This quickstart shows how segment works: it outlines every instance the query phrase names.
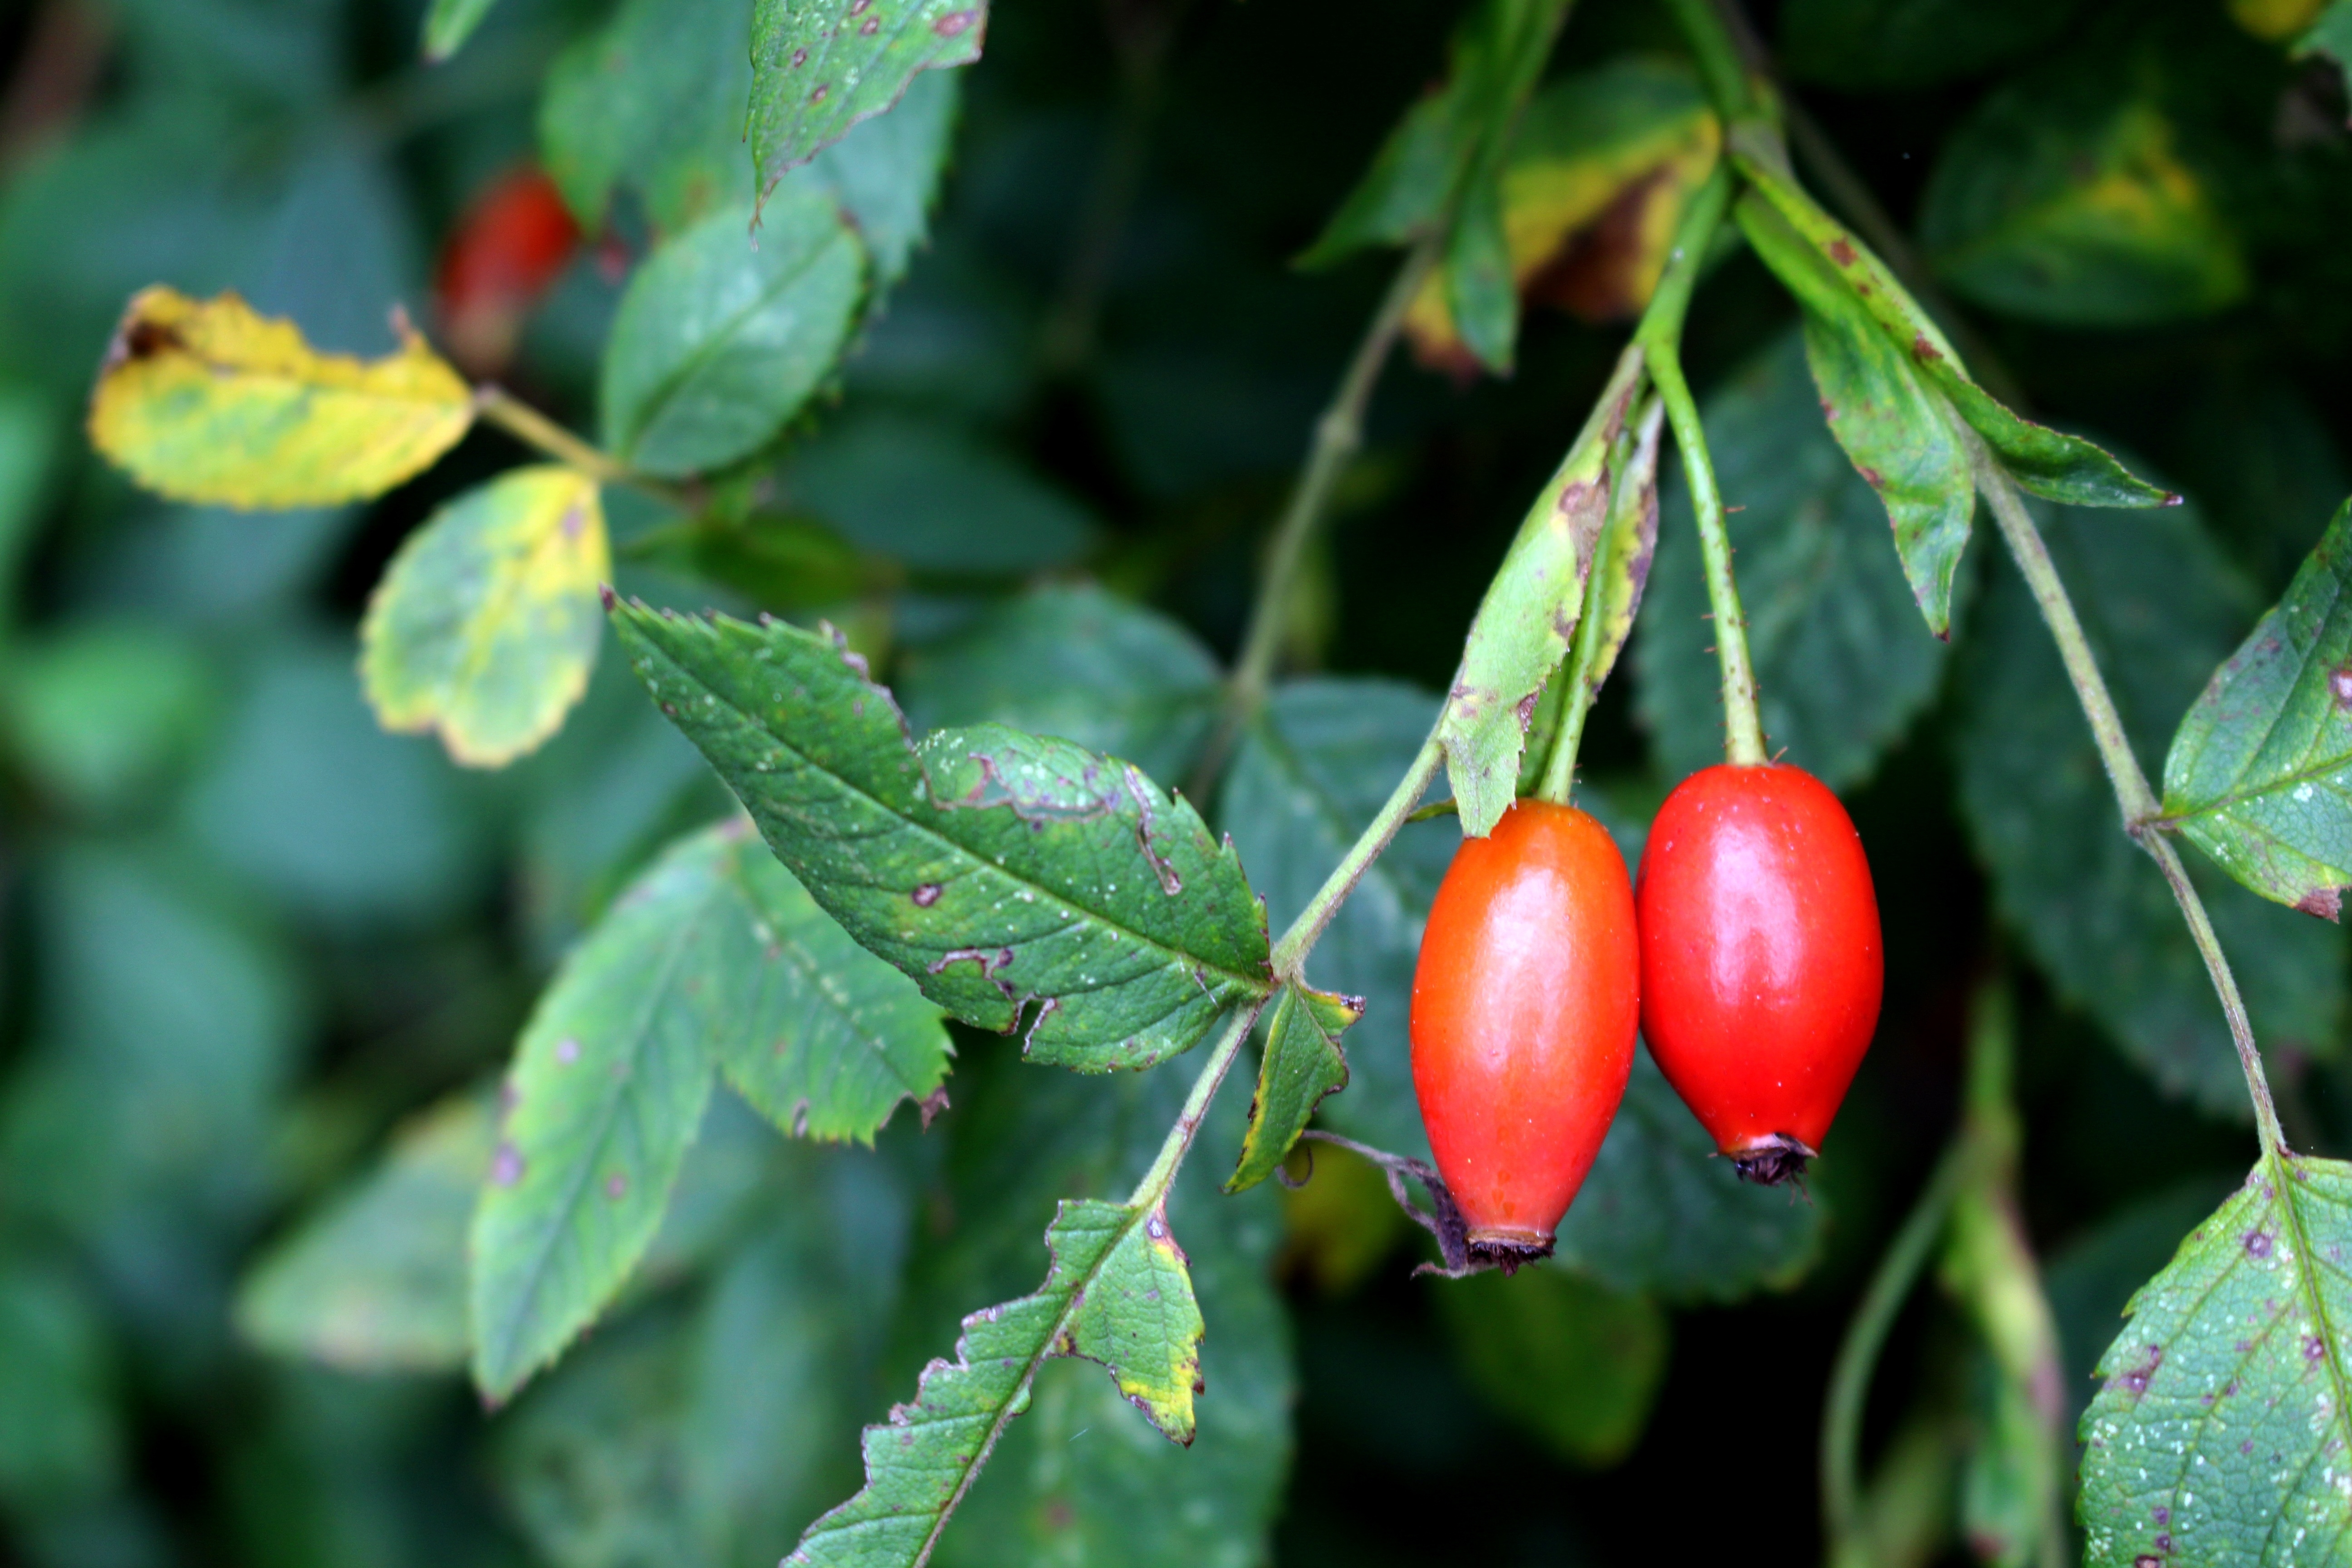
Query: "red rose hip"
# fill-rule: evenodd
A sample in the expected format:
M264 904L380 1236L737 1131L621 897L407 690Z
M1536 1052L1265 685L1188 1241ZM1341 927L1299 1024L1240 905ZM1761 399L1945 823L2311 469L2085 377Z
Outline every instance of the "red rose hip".
M1860 838L1837 798L1811 774L1790 765L1724 765L1696 773L1672 793L1655 816L1643 858L1637 895L1643 1037L1667 1079L1746 1179L1769 1184L1799 1174L1819 1150L1873 1036L1882 998L1884 958L1874 887Z
M1570 806L1524 798L1507 813L1488 838L1464 840L1432 906L1416 969L1411 1018L1414 1082L1437 1168L1465 1219L1474 1259L1507 1264L1550 1252L1555 1228L1581 1184L1623 1094L1639 1023L1639 953L1633 898L1622 858L1606 831L1591 816Z

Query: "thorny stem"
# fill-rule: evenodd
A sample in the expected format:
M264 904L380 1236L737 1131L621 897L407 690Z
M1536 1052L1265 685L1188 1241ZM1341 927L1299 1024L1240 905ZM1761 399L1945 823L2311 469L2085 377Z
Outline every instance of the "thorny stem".
M1756 706L1756 689L1720 495L1698 412L1679 363L1680 337L1689 300L1710 241L1727 208L1733 182L1729 164L1719 163L1685 214L1667 268L1635 336L1645 354L1648 372L1663 403L1690 487L1705 562L1707 590L1713 612L1725 717L1727 761L1738 765L1761 765L1767 759ZM1703 0L1676 0L1676 5L1703 4Z
M1269 544L1264 573L1217 730L1192 776L1190 795L1204 798L1241 731L1265 700L1291 605L1296 578L1307 547L1326 511L1335 481L1361 444L1364 417L1370 397L1412 303L1437 261L1439 240L1433 236L1419 243L1407 254L1356 348L1332 399L1318 421L1308 453Z
M1944 1153L1915 1206L1882 1258L1840 1347L1826 1395L1821 1439L1822 1505L1831 1562L1841 1562L1859 1526L1861 1489L1859 1455L1862 1418L1872 1375L1886 1337L1926 1263L1957 1195L1963 1172L1965 1135L1958 1135Z
M2114 789L2126 832L2155 859L2177 901L2219 996L2254 1110L2264 1158L2280 1160L2288 1149L2250 1021L2231 967L2202 903L2168 838L2159 829L2160 805L2126 736L2121 720L2062 581L2016 485L1979 440L1970 437L1969 446L1979 488L1992 510L2011 552L2051 630Z
M637 472L577 436L493 383L478 387L473 399L478 415L529 446L569 466L602 484L625 484L681 510L694 510L694 500L687 489Z

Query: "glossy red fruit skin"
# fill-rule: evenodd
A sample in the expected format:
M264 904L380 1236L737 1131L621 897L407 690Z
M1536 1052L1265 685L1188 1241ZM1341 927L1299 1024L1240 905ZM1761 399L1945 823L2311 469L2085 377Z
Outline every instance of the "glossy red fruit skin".
M1621 1101L1631 1067L1639 1017L1639 952L1633 898L1623 859L1605 829L1580 809L1531 799L1518 801L1486 838L1464 840L1433 901L1419 953L1411 1017L1414 1081L1436 1165L1468 1226L1473 1248L1519 1256L1549 1251L1556 1227L1583 1181Z
M1796 1173L1822 1144L1875 1029L1883 992L1884 955L1874 889L1860 837L1835 795L1808 773L1792 765L1717 765L1691 775L1670 795L1655 816L1644 848L1636 900L1641 939L1643 1036L1666 1078L1744 1176L1771 1182Z

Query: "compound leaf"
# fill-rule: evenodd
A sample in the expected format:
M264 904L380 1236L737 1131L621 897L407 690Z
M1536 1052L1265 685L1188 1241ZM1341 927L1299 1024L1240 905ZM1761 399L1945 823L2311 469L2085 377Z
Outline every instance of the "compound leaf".
M854 322L864 285L863 250L831 200L797 184L778 194L756 240L747 233L748 210L737 205L716 210L662 247L635 275L619 308L604 361L601 402L606 441L621 458L649 473L681 476L716 468L749 455L772 437L831 372Z
M2352 878L2352 606L2345 593L2352 574L2352 503L2346 504L2282 598L2215 675L2174 735L2164 774L2165 816L2240 882L2265 897L2334 920Z
M201 300L156 286L131 299L108 350L89 410L89 435L99 449L144 486L177 500L248 508L324 506L378 496L427 468L466 434L475 414L468 386L411 330L398 353L373 362L313 351L292 322L261 317L233 292Z
M1239 1162L1225 1189L1235 1193L1262 1182L1280 1164L1322 1100L1346 1087L1349 1070L1339 1037L1362 1016L1363 999L1322 993L1291 983L1285 985L1266 1030L1259 1079Z
M910 975L932 1000L969 1024L1007 1032L1023 1027L1033 1059L1094 1071L1148 1066L1193 1045L1229 1006L1268 989L1266 921L1229 846L1220 848L1192 809L1133 768L1069 744L989 725L934 732L917 749L891 698L833 640L786 625L677 619L635 605L614 607L614 624L646 688L751 810L775 853L854 938Z
M986 0L757 0L752 16L751 47L752 77L749 133L761 193L771 191L782 175L846 133L855 123L891 108L924 69L968 65L980 58L987 17Z
M404 543L373 592L362 628L362 676L366 693L384 728L398 732L437 731L453 758L467 765L499 767L536 747L555 731L585 689L602 633L597 590L612 572L604 521L596 482L565 466L543 465L516 469L447 503Z
M2352 1441L2352 1383L2346 1374L2352 1312L2352 1165L2290 1156L2257 1166L2243 1187L2187 1237L2170 1263L2133 1297L2126 1326L2098 1364L2104 1385L2084 1415L2080 1514L2091 1568L2127 1568L2152 1561L2182 1564L2337 1560L2352 1530L2343 1455Z

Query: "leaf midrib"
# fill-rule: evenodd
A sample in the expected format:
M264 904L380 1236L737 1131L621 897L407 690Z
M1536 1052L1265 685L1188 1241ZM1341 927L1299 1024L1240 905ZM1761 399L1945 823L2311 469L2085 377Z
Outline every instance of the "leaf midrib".
M1200 956L1171 947L1073 898L983 856L903 812L845 775L817 762L809 752L752 716L730 698L702 681L657 643L647 637L645 644L661 656L680 676L722 704L746 726L788 750L808 766L842 789L980 868L999 875L1058 904L1077 908L1100 925L1129 937L1141 946L1166 954L1173 966L1206 972L1238 984L1251 996L1264 996L1273 989L1271 978L1249 976ZM908 746L908 754L923 778L923 792L928 798L931 787L929 773ZM867 689L874 697L887 700L887 693L867 682Z

